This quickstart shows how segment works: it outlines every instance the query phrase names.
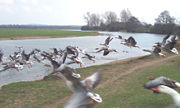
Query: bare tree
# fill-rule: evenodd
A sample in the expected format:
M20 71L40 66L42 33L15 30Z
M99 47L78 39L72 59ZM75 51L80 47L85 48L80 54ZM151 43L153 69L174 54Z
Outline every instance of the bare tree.
M116 13L111 11L107 11L107 13L106 11L104 15L105 23L107 24L114 23L112 22L117 22L118 20Z
M84 18L87 24L87 26L91 27L96 26L100 26L100 25L102 21L102 20L99 14L93 14L95 13L90 14L88 11L85 16L84 14Z
M101 20L100 15L98 14L93 14L95 13L91 14L90 22L90 26L100 26Z
M120 14L120 18L121 22L127 22L132 16L131 11L130 13L129 9L123 9Z
M86 24L87 22L87 26L91 25L90 24L90 12L88 12L84 15L82 16L84 17Z
M175 22L175 18L170 16L169 12L166 10L162 12L161 12L159 16L157 16L159 17L155 19L156 23L162 24L166 24L173 23Z

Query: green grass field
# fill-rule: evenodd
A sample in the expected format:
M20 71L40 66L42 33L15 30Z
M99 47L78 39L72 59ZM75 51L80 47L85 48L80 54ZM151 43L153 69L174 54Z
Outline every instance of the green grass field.
M76 36L85 36L98 35L98 33L97 32L93 32L77 31L64 30L56 29L0 29L0 38L10 38L14 37L29 36L42 36L57 37L61 37Z

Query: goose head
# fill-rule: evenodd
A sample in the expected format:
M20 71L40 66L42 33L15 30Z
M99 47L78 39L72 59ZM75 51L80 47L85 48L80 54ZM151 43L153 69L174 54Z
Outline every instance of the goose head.
M180 94L178 92L171 88L167 86L163 85L159 85L158 87L154 88L151 89L154 91L164 93L170 95L174 101L175 105L175 108L180 108Z
M92 101L92 102L97 104L102 102L102 99L99 94L91 92L88 92L87 95Z

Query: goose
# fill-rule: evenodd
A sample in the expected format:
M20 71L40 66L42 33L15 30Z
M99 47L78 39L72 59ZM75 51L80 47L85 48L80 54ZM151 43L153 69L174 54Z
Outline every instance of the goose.
M120 44L122 44L125 45L129 47L134 47L141 48L135 44L137 44L137 43L133 37L131 35L128 39L124 39L126 40Z
M93 56L87 53L85 49L84 50L80 49L79 49L82 54L83 54L85 55L81 58L87 58L92 61L93 61L94 64L96 60L95 57L96 56Z
M71 54L75 57L78 57L79 53L77 47L71 46L67 46L65 49L64 53L62 59L63 57L63 62L64 64L67 57L67 55Z
M160 56L164 57L166 56L162 53L161 52L161 47L158 45L155 46L154 44L153 49L153 50L142 49L144 50L142 51L148 52L156 56Z
M51 62L51 64L53 67L53 73L55 70L56 69L61 66L62 62L60 61L61 62L57 62L54 58L53 60L52 56L47 54L41 53L42 56ZM46 63L45 66L49 67L48 63L47 65Z
M166 52L171 52L177 54L179 54L178 50L175 48L174 47L176 43L175 38L176 40L176 35L170 36L170 34L168 34L168 35L164 37L162 42L161 45L162 50Z
M16 62L12 61L8 62L2 63L2 65L6 65L2 67L4 68L0 70L0 72L2 72L12 68L17 69L15 70L19 71L23 69L23 65L20 64Z
M154 88L160 85L164 85L172 88L176 88L180 89L180 83L176 81L166 77L162 76L156 78L148 77L148 79L152 80L150 81L145 84L144 83L144 88L149 89Z
M36 61L41 64L42 64L47 67L52 67L49 65L44 63L42 59L41 61L35 54L33 57L35 61Z
M172 98L174 102L173 108L180 108L180 94L175 90L167 86L163 85L160 85L155 88L152 88L153 91L158 92L164 93L170 95Z
M101 49L100 47L98 51L95 52L97 53L103 51L104 51L103 54L103 56L105 56L109 54L111 52L119 52L115 49L111 49L108 47L101 47ZM97 47L96 49L98 49Z
M89 105L89 100L91 100L96 103L98 103L102 102L102 99L99 94L93 93L92 90L99 84L101 77L100 73L97 72L93 74L85 79L81 81L77 78L73 77L72 72L73 74L75 70L69 67L64 64L63 64L54 72L57 72L52 75L55 75L63 79L66 83L66 84L71 91L73 92L73 96L71 98L65 106L64 108L92 108L93 106L93 104L91 102Z
M80 67L83 67L84 63L81 58L73 56L69 57L66 57L72 61L69 62L64 64L71 64L76 63L80 65Z
M0 48L0 63L1 63L5 62L3 60L3 56L4 54Z
M49 48L53 50L52 56L53 55L57 58L58 58L62 55L58 53L60 52L55 48Z
M108 46L110 42L110 40L111 42L113 38L111 38L111 36L108 36L103 44L101 44L99 45Z
M124 38L120 35L117 35L119 36L114 38L122 40Z
M21 54L22 59L28 67L32 67L32 62L28 61L30 60L30 56L34 54L35 53L33 49L29 54L24 53L26 52L25 51L24 49Z

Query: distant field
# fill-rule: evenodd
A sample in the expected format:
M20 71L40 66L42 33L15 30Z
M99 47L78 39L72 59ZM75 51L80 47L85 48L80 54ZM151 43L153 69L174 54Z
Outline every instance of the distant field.
M41 36L56 37L64 37L79 36L97 35L99 34L97 32L93 32L77 31L64 30L56 29L0 29L0 38L6 38L21 37L26 36L24 37L30 36L28 37L33 36Z

